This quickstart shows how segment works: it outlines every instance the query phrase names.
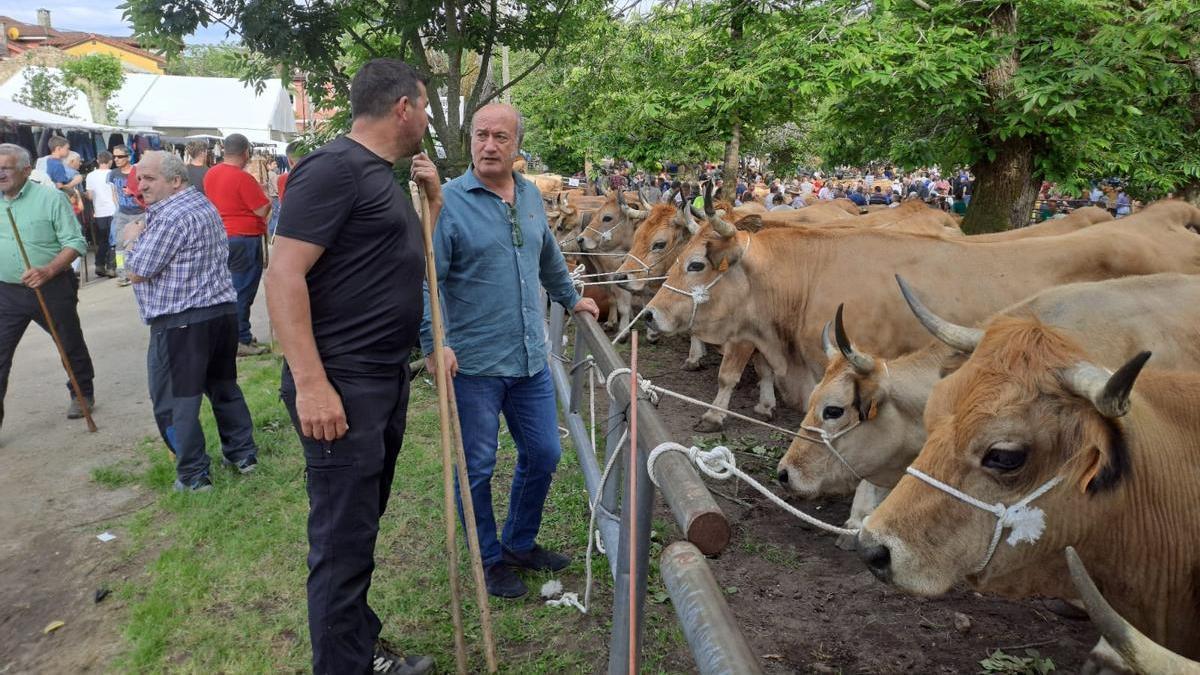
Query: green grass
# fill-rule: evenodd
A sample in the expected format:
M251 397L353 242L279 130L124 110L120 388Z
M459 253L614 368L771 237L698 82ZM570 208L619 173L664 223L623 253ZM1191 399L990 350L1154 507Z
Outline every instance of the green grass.
M146 560L144 573L132 576L117 592L127 604L124 653L111 667L118 672L266 672L310 670L310 655L304 595L307 501L304 489L304 464L297 438L278 396L279 362L272 357L239 360L241 383L255 422L260 463L256 474L241 477L219 467L218 439L208 406L202 415L213 461L214 491L204 494L173 493L174 468L160 440L150 438L139 446L139 460L97 469L92 476L99 485L114 488L137 483L157 495L154 505L128 516L129 560ZM442 504L439 428L434 390L419 378L414 383L407 430L388 511L382 520L370 603L384 622L383 636L409 652L434 654L443 672L452 672L454 665ZM502 673L566 673L603 671L607 661L612 591L605 557L594 555L593 610L587 617L571 609L545 607L535 596L548 575L526 576L532 594L522 600L490 602ZM587 514L586 494L573 450L567 447L547 505L540 543L572 553L576 562L557 578L583 596ZM647 672L679 672L694 668L668 600L663 602L655 554L648 601L644 653ZM465 622L472 673L485 671L471 572L461 534L459 574L463 584ZM494 486L497 520L502 519L515 456L510 437L503 432ZM656 522L655 552L678 536L672 523Z

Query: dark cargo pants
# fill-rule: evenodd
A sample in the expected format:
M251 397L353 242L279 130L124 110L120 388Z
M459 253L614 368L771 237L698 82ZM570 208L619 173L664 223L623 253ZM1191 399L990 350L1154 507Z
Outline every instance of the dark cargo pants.
M405 428L409 388L408 366L387 374L354 372L326 362L326 373L342 400L349 428L346 435L334 442L320 442L303 436L296 410L295 383L285 363L281 381L281 396L295 425L305 456L309 503L308 536L309 542L307 594L314 674L369 673L373 650L383 624L367 603L380 519L386 508Z

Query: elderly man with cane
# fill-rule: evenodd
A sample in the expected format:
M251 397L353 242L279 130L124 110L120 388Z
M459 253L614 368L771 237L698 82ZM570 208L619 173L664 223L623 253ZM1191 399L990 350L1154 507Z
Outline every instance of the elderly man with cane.
M129 245L125 266L134 289L140 316L152 328L147 360L150 392L159 433L176 457L176 491L202 492L212 489L205 438L199 418L202 396L208 396L218 428L224 463L243 475L256 470L257 448L252 436L253 422L236 378L237 324L236 295L227 264L228 247L221 220L214 206L188 182L188 171L180 158L164 151L145 152L136 172L140 190L148 206L146 218L127 225L123 238Z
M60 190L30 181L31 159L24 147L0 143L0 190L6 210L4 227L0 227L0 425L4 414L3 401L15 351L30 321L34 321L54 338L69 376L68 389L72 396L67 412L68 419L90 418L90 408L94 405L93 366L81 329L78 313L78 281L72 271L71 262L86 252L86 243L68 200Z
M432 671L434 663L428 656L402 656L379 640L383 623L367 604L380 519L386 507L405 430L410 378L407 359L417 342L422 308L421 282L425 272L422 227L411 202L395 181L392 167L399 159L412 157L412 175L426 193L433 214L442 206L437 168L419 149L427 126L425 77L396 59L375 59L365 64L353 77L350 90L351 131L318 149L298 164L289 179L266 285L269 312L285 357L280 394L290 413L305 455L309 504L308 609L314 672L318 675L368 672L413 675Z

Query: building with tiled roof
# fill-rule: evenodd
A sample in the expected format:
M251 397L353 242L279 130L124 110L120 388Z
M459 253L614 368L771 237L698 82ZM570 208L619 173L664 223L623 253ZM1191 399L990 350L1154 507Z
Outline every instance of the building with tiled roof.
M136 39L130 37L110 36L83 31L55 29L52 25L49 9L38 9L38 23L30 24L5 16L0 16L0 59L25 55L34 50L41 52L48 50L60 52L69 56L83 56L96 53L104 53L116 56L128 71L160 74L164 72L165 58L143 48Z

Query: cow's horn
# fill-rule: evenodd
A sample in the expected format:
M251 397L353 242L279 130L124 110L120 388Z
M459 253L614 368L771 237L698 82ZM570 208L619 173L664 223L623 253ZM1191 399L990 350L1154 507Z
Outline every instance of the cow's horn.
M1069 546L1065 550L1072 583L1080 596L1093 623L1109 645L1119 653L1134 672L1147 674L1158 673L1177 675L1188 673L1194 675L1200 671L1200 663L1174 653L1150 639L1131 625L1105 599L1091 578L1074 548Z
M838 348L833 344L831 336L832 326L832 321L829 321L824 325L821 336L823 350L826 356L831 359L839 352Z
M899 275L895 275L903 296L911 310L924 327L936 338L954 349L967 354L972 353L983 336L984 331L955 324L943 319L935 314L920 302L911 288Z
M694 217L696 215L694 207L689 203L680 206L677 216L681 225L692 235L699 231L700 227Z
M639 197L642 203L642 206L648 209L661 200L661 192L657 191L653 187L643 186L639 191Z
M635 220L647 218L648 212L630 207L626 201L622 190L617 190L616 192L618 204L622 212L627 218Z
M715 212L712 205L712 192L711 183L706 182L704 197L705 213L708 221L716 233L727 239L735 236L736 230L733 225L724 220L719 216Z
M855 351L846 334L843 321L843 313L844 305L839 305L835 316L834 327L835 340L838 348L844 357L856 371L863 375L870 374L875 369L875 363L873 357Z
M1075 393L1089 400L1102 415L1109 418L1121 417L1129 411L1129 397L1135 380L1151 355L1150 351L1143 351L1132 358L1112 375L1106 370L1086 361L1078 363L1063 374L1066 386Z
M606 195L605 191L602 186L601 182L598 177L595 182L595 191L597 196L604 196Z

